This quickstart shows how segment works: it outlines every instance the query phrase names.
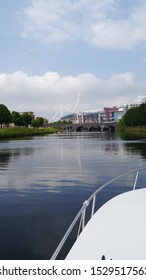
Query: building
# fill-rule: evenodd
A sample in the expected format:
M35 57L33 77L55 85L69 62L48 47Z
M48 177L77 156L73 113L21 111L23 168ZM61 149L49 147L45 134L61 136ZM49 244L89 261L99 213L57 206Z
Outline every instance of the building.
M20 116L21 115L24 113L28 113L28 115L29 115L33 118L31 119L35 119L35 117L34 112L30 111L26 112L19 112Z
M129 109L133 107L137 107L144 103L146 103L146 94L142 95L144 96L139 96L131 102L132 103L127 104L127 109Z
M123 113L122 106L120 109L116 107L111 108L107 107L106 107L101 111L94 110L88 111L84 111L82 112L69 114L62 117L61 118L60 120L62 121L71 122L74 124L79 124L94 123L100 123L113 122L117 121L122 117Z
M60 120L62 121L71 122L74 124L78 124L95 123L99 123L99 124L103 123L114 122L118 122L127 111L130 108L139 106L143 103L146 103L146 94L142 96L139 96L130 103L119 107L113 106L115 107L104 107L103 110L100 111L96 110L85 111L77 113L73 113L63 116Z
M75 124L91 123L97 123L98 121L98 111L82 111L84 112L74 113L61 117L61 121L67 121L67 122L69 121Z

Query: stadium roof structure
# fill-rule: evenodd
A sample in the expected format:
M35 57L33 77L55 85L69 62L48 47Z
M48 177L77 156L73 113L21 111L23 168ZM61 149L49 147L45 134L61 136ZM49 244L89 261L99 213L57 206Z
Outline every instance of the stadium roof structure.
M142 103L146 103L146 94L142 95L144 96L139 96L135 99L131 102L133 103L137 103L141 104Z
M96 110L95 111L91 110L93 111L85 111L77 113L68 114L64 116L61 117L61 120L71 119L76 117L77 116L93 116L98 114L100 112Z

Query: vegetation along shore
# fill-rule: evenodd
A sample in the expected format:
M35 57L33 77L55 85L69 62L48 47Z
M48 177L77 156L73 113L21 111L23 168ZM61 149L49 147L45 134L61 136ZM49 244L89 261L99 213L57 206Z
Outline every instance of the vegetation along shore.
M12 114L9 110L5 105L1 104L0 105L0 139L11 138L21 137L26 136L43 135L47 134L51 134L56 133L61 131L58 127L50 127L48 123L46 123L46 120L41 117L38 117L34 118L33 115L28 112L25 112L21 114L17 112L13 111Z
M16 128L0 128L0 139L10 138L14 138L28 136L39 136L49 134L58 133L60 129L52 127L44 128L38 129L40 128L34 128L18 127Z
M117 126L117 130L130 131L142 131L146 132L146 103L144 103L137 107L133 107L126 112L126 113L119 122Z

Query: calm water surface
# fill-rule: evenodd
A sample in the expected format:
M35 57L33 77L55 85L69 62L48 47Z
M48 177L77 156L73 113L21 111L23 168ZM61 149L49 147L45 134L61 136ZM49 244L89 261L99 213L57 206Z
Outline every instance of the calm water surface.
M104 133L85 134L79 133L80 134L60 135L51 135L43 137L37 137L25 139L0 141L0 259L49 259L53 253L61 238L84 201L102 184L113 177L135 168L146 166L146 134L138 135L122 135L122 138L116 134ZM113 187L104 192L104 196L99 196L98 207L107 199L113 195ZM120 188L130 188L132 183L133 178L129 177L126 181L121 181ZM64 258L65 250L59 258ZM144 179L140 184L146 184Z

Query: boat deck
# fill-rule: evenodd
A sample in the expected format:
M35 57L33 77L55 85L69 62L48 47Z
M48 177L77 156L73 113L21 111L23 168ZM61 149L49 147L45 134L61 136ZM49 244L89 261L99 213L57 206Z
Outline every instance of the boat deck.
M66 258L68 260L94 260L99 259L128 260L140 259L141 260L146 259L146 224L145 220L146 208L146 188L130 191L117 196L110 200L99 209L93 216L79 236Z

